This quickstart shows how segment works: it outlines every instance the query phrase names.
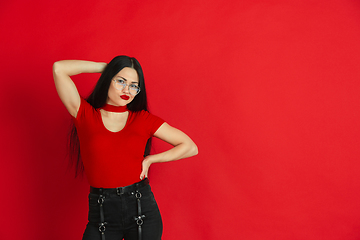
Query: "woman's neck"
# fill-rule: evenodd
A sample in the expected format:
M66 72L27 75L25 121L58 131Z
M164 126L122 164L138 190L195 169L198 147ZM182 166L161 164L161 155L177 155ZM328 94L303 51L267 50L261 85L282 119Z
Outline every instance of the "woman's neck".
M104 111L111 112L120 113L128 111L127 106L128 105L122 106L117 106L111 105L106 103L103 107L99 108L104 110L106 110Z

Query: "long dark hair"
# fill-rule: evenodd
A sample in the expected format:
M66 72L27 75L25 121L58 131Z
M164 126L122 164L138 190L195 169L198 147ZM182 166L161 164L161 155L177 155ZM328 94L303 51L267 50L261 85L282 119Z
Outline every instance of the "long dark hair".
M134 58L121 55L123 56L118 56L112 59L109 64L105 68L96 84L94 89L86 100L87 102L95 108L103 107L106 103L108 95L108 91L113 77L121 70L126 67L133 68L137 72L139 79L139 85L141 90L131 102L126 106L129 110L134 112L144 110L148 111L148 107L147 100L146 91L143 72L140 63ZM74 124L72 123L69 134L68 150L70 163L71 166L75 166L75 177L83 174L84 168L80 152L80 144L77 132ZM145 157L150 154L151 142L151 137L147 142L144 154Z

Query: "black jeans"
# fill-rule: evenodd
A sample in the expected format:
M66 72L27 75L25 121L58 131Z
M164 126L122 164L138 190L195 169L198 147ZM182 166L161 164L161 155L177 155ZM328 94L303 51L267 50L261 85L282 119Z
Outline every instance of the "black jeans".
M158 207L151 189L150 184L137 189L137 192L133 191L124 193L108 192L104 189L103 196L103 200L99 201L100 194L89 193L89 207L88 222L83 236L83 240L101 240L104 236L106 240L119 240L123 239L128 240L138 240L139 230L138 225L135 218L139 216L138 209L137 197L141 196L140 200L141 204L141 214L143 215L141 229L142 240L161 240L162 230L162 219ZM100 202L102 202L103 219L105 223L105 227L101 227L101 230L105 230L103 235L99 229L101 223Z

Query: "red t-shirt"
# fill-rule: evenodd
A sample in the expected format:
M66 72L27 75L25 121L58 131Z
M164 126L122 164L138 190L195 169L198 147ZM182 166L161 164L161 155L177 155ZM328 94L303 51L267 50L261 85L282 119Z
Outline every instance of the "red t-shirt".
M112 188L130 185L136 182L140 181L140 176L144 151L147 141L165 121L160 118L155 116L146 111L134 112L129 111L129 115L125 127L118 132L111 132L103 125L100 109L95 109L85 100L81 97L81 103L76 118L73 118L77 131L80 143L80 151L86 174L90 185L94 187Z

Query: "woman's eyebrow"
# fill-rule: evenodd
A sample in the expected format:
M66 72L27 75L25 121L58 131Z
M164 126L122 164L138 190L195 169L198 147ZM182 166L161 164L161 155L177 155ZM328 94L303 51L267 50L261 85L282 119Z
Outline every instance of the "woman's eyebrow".
M121 76L119 76L116 78L120 78L126 81L126 82L129 81L125 78ZM135 81L134 81L130 83L134 83L139 84L139 82Z

